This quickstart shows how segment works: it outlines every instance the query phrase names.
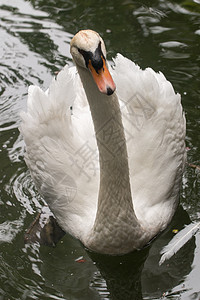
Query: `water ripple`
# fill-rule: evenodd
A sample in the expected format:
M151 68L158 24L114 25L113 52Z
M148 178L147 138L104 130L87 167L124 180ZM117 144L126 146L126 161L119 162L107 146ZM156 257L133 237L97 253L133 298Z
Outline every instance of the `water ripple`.
M22 229L24 225L24 220L26 215L24 211L22 211L18 219L12 221L8 221L8 220L0 224L0 243L4 242L9 243L10 243L14 240L17 235Z
M27 95L28 86L32 84L39 85L48 86L51 80L52 74L55 70L59 70L66 62L66 56L70 56L69 49L70 34L63 35L62 27L49 19L47 13L35 9L28 3L21 0L19 1L12 1L12 8L6 4L7 1L1 1L0 12L0 31L1 41L3 46L0 50L0 93L1 97L0 106L0 125L8 122L8 119L19 123L19 112L24 109ZM46 51L43 50L46 44Z

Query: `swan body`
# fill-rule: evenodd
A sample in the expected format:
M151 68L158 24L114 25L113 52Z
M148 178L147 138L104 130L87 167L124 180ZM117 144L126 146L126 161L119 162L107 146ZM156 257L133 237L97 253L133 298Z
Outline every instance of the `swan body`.
M127 253L135 249L140 249L165 228L169 224L178 204L179 191L185 159L185 118L183 113L179 94L175 94L172 86L161 73L156 73L150 68L142 70L133 62L119 54L114 60L114 66L110 68L106 60L106 52L104 42L97 32L85 30L77 33L71 42L71 51L76 67L65 67L52 82L48 90L44 93L39 87L33 86L29 87L27 107L27 112L23 112L21 130L26 146L25 159L37 188L51 209L62 229L79 239L88 248L97 252L116 255Z

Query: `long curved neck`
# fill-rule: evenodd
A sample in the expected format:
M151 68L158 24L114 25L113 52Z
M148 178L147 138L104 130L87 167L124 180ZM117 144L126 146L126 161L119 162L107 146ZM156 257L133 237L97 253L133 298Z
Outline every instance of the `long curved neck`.
M78 66L77 68L83 84L89 104L94 125L97 143L99 151L100 169L100 186L99 191L98 206L95 223L93 229L95 234L104 231L113 236L112 230L116 230L116 227L123 226L124 222L129 225L130 231L138 225L138 222L134 212L132 201L131 191L129 177L129 171L127 151L124 129L122 122L121 113L118 99L115 93L110 96L100 93L89 71ZM98 244L95 239L95 244Z

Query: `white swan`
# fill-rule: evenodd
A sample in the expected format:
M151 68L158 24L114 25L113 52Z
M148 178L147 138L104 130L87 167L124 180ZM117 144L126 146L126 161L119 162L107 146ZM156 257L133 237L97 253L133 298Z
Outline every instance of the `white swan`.
M26 145L26 152L25 159L37 188L48 204L62 229L79 239L88 248L97 252L111 254L123 254L142 247L146 244L169 224L178 204L179 190L185 159L185 118L183 113L179 94L175 94L172 86L161 73L156 73L151 69L142 70L130 60L118 54L115 63L109 74L104 42L97 32L90 30L83 30L76 34L71 42L71 51L76 67L69 68L65 67L52 82L48 91L44 93L39 87L31 86L28 95L27 112L22 113L22 121L21 129Z

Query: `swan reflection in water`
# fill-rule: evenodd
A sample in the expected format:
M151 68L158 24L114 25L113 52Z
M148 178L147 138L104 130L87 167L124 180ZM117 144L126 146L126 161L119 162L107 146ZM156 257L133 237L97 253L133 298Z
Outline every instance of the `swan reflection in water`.
M134 251L126 255L118 256L105 255L92 252L87 249L84 256L85 262L79 265L74 261L74 257L71 253L76 245L72 245L72 248L67 250L67 239L69 243L78 242L68 235L66 235L63 241L63 253L59 252L59 242L54 252L55 258L55 262L52 261L52 257L49 253L49 246L41 246L38 254L42 260L41 272L43 277L49 286L53 285L55 290L62 292L65 297L69 296L69 289L73 295L75 289L85 290L90 294L90 289L94 290L101 295L102 291L110 298L114 300L145 299L159 299L164 294L170 296L170 291L180 283L186 275L190 273L194 255L195 243L194 238L189 241L175 256L159 267L160 251L169 241L173 235L172 230L175 228L181 230L185 225L191 222L187 213L180 205L169 227L149 245L140 251ZM30 242L38 241L42 244L56 244L63 235L62 231L51 217L51 222L50 229L45 229L40 236L41 228L36 225L34 221L34 231L29 231L28 236L25 241ZM72 270L77 278L70 278L69 269ZM100 271L101 277L96 271L96 267ZM104 278L106 285L102 286L102 282ZM183 292L184 287L176 294ZM91 299L95 298L91 291ZM82 299L85 299L83 291ZM75 270L73 264L77 265ZM76 270L80 268L80 273ZM47 220L47 214L44 219ZM66 250L67 254L63 254ZM54 270L52 273L52 266Z

